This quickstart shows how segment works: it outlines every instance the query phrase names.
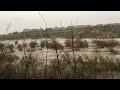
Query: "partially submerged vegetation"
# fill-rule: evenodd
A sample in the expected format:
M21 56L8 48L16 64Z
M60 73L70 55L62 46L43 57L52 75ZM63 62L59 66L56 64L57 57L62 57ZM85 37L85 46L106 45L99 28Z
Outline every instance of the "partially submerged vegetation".
M17 39L14 43L15 43L16 46L18 43Z
M42 40L40 44L41 48L44 48L46 45L46 41L44 40Z
M116 40L111 39L109 40L108 38L120 37L119 28L120 28L120 24L114 23L116 24L110 24L91 26L92 25L83 26L85 25L76 26L78 19L77 20L75 24L75 26L62 27L58 28L59 27L53 28L48 28L45 19L41 16L40 12L39 14L43 20L46 26L45 30L41 28L42 29L23 30L23 32L19 32L9 33L5 35L11 25L11 21L4 35L0 35L0 41L1 39L0 46L0 79L113 79L115 78L120 79L120 58L116 58L110 57L106 55L100 55L101 49L106 48L110 51L109 52L115 55L119 53L120 52L113 49L120 46L120 43ZM90 48L94 49L94 54L88 55L87 54L83 55L79 55L74 52L79 52L83 50L83 49L87 49ZM52 56L48 57L48 52L50 52L48 49L52 50L50 51L55 51L54 54L55 57L52 59L48 59ZM94 38L91 47L89 44L91 43L86 40L83 40L83 38ZM31 42L26 44L25 39L30 38L34 39L36 40ZM64 43L64 44L59 42L56 38L62 38L66 39ZM42 55L41 57L37 57L40 55L35 55L36 51L38 51L43 54ZM20 57L16 54L16 50L17 48L17 52L24 53ZM40 38L45 39L38 43L36 39L42 39ZM19 39L22 39L22 43L20 45L18 42ZM9 42L11 40L15 40L14 44ZM9 43L1 42L5 40L9 40L8 42ZM72 26L72 21L71 24Z
M88 48L88 42L85 40L76 39L73 41L74 45L74 48ZM67 39L66 41L65 39L65 46L71 48L72 48L72 41L71 39Z
M55 58L48 63L46 67L46 65L44 61L44 59L38 58L32 54L34 54L34 52L28 53L27 55L20 57L19 57L14 53L10 53L9 50L13 52L14 46L13 44L6 44L6 46L5 48L5 44L1 43L0 44L0 79L113 79L120 78L120 60L118 59L106 56L97 55L93 56L84 55L80 55L76 57L76 54L74 58L74 56L68 52L64 52L59 58ZM111 47L119 46L119 44L117 41L113 40L108 40L108 42L97 40L93 42L100 48L100 46ZM64 48L64 46L60 43L54 39L51 39L48 43L48 47L49 49L58 50L63 50ZM88 43L85 41L75 39L74 42L75 44L73 45L78 45L76 48L88 48ZM38 44L35 42L31 41L29 45L30 45L30 47L35 49ZM23 45L21 44L19 44L17 45L18 51L22 51L23 49ZM70 39L65 41L66 45L72 48L71 45L71 41ZM40 44L41 47L46 47L45 42L46 41L42 41L40 42L44 44ZM79 44L81 44L80 47L79 47ZM28 47L27 45L26 48Z
M0 43L0 50L2 51L4 49L5 45L6 44Z
M55 40L51 40L53 41L48 42L48 48L56 50L57 49L58 50L62 50L64 47L62 44Z
M20 43L17 47L19 51L22 51L23 49L23 47Z
M33 41L29 43L29 45L31 48L35 48L37 44L38 46L38 43L37 42L33 42Z
M9 52L14 52L14 45L13 44L9 44L5 46L7 47L6 48L9 50L11 51Z
M108 40L104 39L100 39L98 40L93 40L93 43L99 48L111 47L115 47L120 45L120 43L116 40Z

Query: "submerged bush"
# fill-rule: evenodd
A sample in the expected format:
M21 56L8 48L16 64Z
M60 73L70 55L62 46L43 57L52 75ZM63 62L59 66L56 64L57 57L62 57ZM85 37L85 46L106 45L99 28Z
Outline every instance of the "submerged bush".
M98 48L111 47L119 46L119 42L116 40L93 40L93 44L95 44Z
M107 45L104 45L107 43L103 40L93 40L93 43L99 48L103 48Z
M23 42L22 47L26 48L28 45L27 43L24 43Z
M3 50L5 46L3 43L0 43L0 50Z
M15 41L14 44L17 45L18 43L18 41Z
M88 48L88 42L86 40L82 41L83 40L76 39L74 42L74 47L77 48Z
M14 45L13 44L9 44L5 47L8 49L12 52L14 51L13 48L14 50Z
M18 45L17 47L19 51L22 51L23 49L22 45Z
M84 41L80 39L75 39L73 42L74 48L88 48L88 43L85 39ZM71 47L72 49L72 40L69 39L65 41L65 46L67 47Z
M29 45L31 48L35 48L37 44L38 46L38 43L37 42L33 42L33 41L29 43Z
M66 42L64 43L66 47L72 47L72 40L68 39L64 41Z
M41 48L44 48L46 45L46 41L44 40L42 40L40 44Z
M118 41L116 40L109 40L107 41L108 45L108 46L112 47L119 46L120 45Z
M54 40L50 42L48 42L48 48L50 48L56 50L62 50L64 48L62 44L55 40Z

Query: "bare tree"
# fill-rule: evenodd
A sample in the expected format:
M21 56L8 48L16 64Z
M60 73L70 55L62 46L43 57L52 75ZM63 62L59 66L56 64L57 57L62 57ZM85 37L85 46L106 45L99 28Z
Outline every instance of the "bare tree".
M4 37L8 31L9 29L12 25L11 24L11 20L10 23L9 22L7 29L6 27L5 33L4 33L2 38L4 39ZM2 40L1 41L2 43Z

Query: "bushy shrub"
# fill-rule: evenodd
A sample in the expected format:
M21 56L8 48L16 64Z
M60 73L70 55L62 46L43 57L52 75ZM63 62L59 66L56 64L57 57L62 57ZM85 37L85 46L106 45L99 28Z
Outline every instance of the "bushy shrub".
M104 48L106 46L106 42L103 40L93 40L93 43L99 48Z
M54 41L48 42L48 48L55 49L56 50L60 50L64 48L62 44L55 40Z
M14 43L16 46L18 43L17 39Z
M22 47L26 48L28 45L27 43L24 43L23 42Z
M13 52L14 46L13 44L9 44L5 47L8 49L12 52Z
M88 42L86 40L82 41L83 40L76 39L74 42L74 47L77 48L88 48Z
M101 48L108 47L112 47L119 46L120 45L118 41L116 40L93 40L93 42L97 47Z
M29 43L29 45L31 48L35 48L37 44L38 46L38 43L37 42L33 42L33 41Z
M108 46L112 47L119 46L120 45L118 41L116 40L109 40L107 41L108 45Z
M41 48L44 48L46 45L46 41L44 40L42 40L40 44Z
M17 47L19 51L22 51L23 49L22 45L18 45Z
M5 46L3 43L0 43L0 50L3 50Z
M73 42L74 48L87 48L88 46L88 42L86 40L82 41L81 39L75 39ZM68 39L65 41L65 46L68 47L72 47L72 40Z
M68 39L64 41L66 42L64 43L66 47L72 47L72 40Z

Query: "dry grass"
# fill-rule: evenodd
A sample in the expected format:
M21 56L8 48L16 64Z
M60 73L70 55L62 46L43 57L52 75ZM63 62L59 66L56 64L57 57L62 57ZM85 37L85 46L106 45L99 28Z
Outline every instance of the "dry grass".
M120 61L119 59L115 59L105 56L107 57L99 56L92 56L90 57L86 55L82 55L82 56L75 57L76 63L76 76L73 75L75 75L74 68L75 68L73 58L74 58L73 55L72 55L67 52L64 53L60 58L60 59L53 59L50 63L51 64L47 64L47 69L45 69L46 64L43 61L36 57L33 57L32 53L28 54L27 56L23 56L17 64L16 61L20 58L15 55L6 51L1 51L0 54L0 79L107 79L120 78L119 74L120 72ZM59 64L58 61L58 60L59 60ZM45 76L46 73L46 78ZM60 73L59 71L60 69Z

